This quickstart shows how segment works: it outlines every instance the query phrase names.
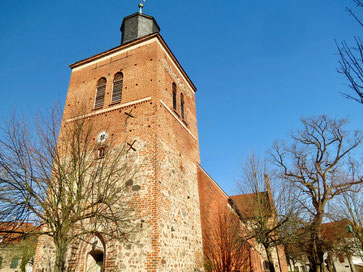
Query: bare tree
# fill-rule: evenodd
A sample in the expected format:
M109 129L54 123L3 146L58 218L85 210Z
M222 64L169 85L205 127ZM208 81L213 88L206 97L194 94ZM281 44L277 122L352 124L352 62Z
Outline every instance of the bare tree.
M279 231L282 240L282 244L288 261L291 266L293 271L296 263L306 264L306 247L307 233L303 219L301 215L303 214L300 208L294 200L294 212L290 216L288 222L282 225ZM293 198L296 199L297 197L293 192Z
M285 245L284 244L285 253L288 260L291 268L290 270L293 271L295 266L297 263L301 263L304 264L305 260L305 250L304 252L298 243L292 243L292 242Z
M344 75L348 81L349 87L354 91L354 95L347 93L342 94L347 98L352 99L362 104L363 104L363 47L362 40L358 37L354 37L355 43L353 46L344 41L339 44L336 42L337 47L340 59L339 64L338 72ZM361 27L363 27L363 23L356 14L351 8L346 8L347 12L352 16ZM363 8L363 2L360 0L353 0L353 3L359 8Z
M61 121L61 112L56 106L47 117L41 116L33 123L26 122L23 118L12 117L6 124L3 131L3 136L0 140L0 172L2 176L0 183L0 221L30 222L39 227L31 233L23 233L29 235L45 235L51 237L55 246L55 261L53 271L66 271L66 254L71 243L84 239L90 234L100 233L111 239L129 240L138 228L135 222L137 217L133 204L132 195L125 181L132 178L136 170L129 166L133 164L127 163L125 149L121 143L114 142L111 136L101 145L96 141L91 118L76 118L71 122ZM7 233L22 233L17 229L13 229ZM62 128L59 135L60 125Z
M218 213L213 223L207 232L203 233L204 252L206 260L206 270L209 271L224 272L251 271L250 245L246 240L241 240L243 228L238 216L227 210L227 211Z
M262 161L253 154L242 164L243 174L237 185L243 194L232 198L240 211L242 220L247 227L243 237L248 240L253 239L259 244L261 244L266 253L267 259L269 263L269 271L275 272L275 266L272 255L274 250L285 242L280 232L288 224L290 219L295 211L292 194L287 191L288 187L280 186L275 191L275 202L272 193L269 177L267 174L266 163ZM281 247L280 254L282 249Z
M362 183L362 178L355 172L356 168L350 156L354 150L358 147L362 140L361 134L357 131L350 133L344 130L347 120L336 120L323 115L315 118L302 119L302 129L293 132L289 141L285 142L276 142L270 154L279 172L281 180L290 183L299 193L297 199L306 212L304 220L308 222L306 228L309 232L308 251L308 257L311 264L312 271L324 271L324 252L322 236L322 224L326 209L327 203L337 196L345 192L354 190L356 186Z
M342 193L339 197L337 203L335 203L335 207L334 211L336 220L342 220L347 219L350 221L350 225L352 226L356 236L360 244L360 248L363 248L363 201L362 188L358 191L350 191Z

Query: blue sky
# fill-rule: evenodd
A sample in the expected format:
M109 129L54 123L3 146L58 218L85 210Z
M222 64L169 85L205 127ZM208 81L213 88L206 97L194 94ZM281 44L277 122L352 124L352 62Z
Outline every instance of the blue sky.
M351 121L351 127L357 129L362 127L363 105L342 97L339 93L347 89L344 78L336 72L338 56L333 39L351 41L354 35L360 35L362 30L345 11L346 6L352 6L351 0L307 0L303 1L289 0L263 1L211 1L189 0L180 1L146 0L144 13L154 16L161 27L161 34L197 87L197 111L202 167L230 194L235 193L235 179L241 175L240 164L249 153L263 154L271 145L274 140L284 138L291 130L299 126L299 118L325 113L335 117L348 117ZM123 17L137 11L138 1L103 0L24 1L3 0L0 12L0 91L1 97L0 118L8 116L14 108L31 116L38 110L47 107L55 101L65 101L71 70L67 65L119 45L121 35L119 29Z

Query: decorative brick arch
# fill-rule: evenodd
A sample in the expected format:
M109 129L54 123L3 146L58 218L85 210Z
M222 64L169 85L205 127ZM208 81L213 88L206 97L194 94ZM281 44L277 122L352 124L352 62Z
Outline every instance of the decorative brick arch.
M102 254L103 265L102 263L103 269L100 271L109 271L108 267L110 267L109 263L113 264L114 262L112 257L108 253L107 243L107 239L103 235L99 233L94 234L89 236L87 240L80 243L80 247L76 250L73 263L71 271L87 272L88 261L91 256L96 259L95 254Z

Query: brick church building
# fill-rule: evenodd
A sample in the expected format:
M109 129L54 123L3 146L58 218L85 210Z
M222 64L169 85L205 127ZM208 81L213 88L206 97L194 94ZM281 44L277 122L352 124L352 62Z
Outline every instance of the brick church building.
M72 251L69 255L69 263L73 271L180 271L184 272L204 271L203 232L213 227L213 218L222 210L233 212L243 207L243 196L229 197L206 172L201 166L199 148L195 97L197 89L160 34L160 28L155 19L142 13L141 11L124 18L121 26L122 38L121 45L70 65L72 72L63 115L63 123L68 123L79 118L88 118L93 120L98 140L106 135L112 135L120 143L132 143L133 151L137 153L142 166L141 171L143 177L134 188L142 202L141 209L148 214L143 234L136 244L131 245L108 241L100 235L89 236L89 241L72 247ZM55 250L48 238L40 237L35 256L34 271L52 271L49 267ZM256 244L250 248L250 271L267 271L264 267L265 255ZM283 251L280 247L274 251L276 271L286 272L287 266ZM74 115L76 107L81 103L85 105L86 113L81 116ZM93 244L97 244L99 255L90 254ZM233 200L237 205L230 205Z

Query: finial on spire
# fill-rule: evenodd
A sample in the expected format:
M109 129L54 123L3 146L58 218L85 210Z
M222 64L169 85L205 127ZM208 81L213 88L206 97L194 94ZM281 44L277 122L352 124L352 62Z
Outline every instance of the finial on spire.
M142 10L144 6L143 2L146 2L146 0L141 0L141 1L138 6L139 8L139 13L142 14Z

